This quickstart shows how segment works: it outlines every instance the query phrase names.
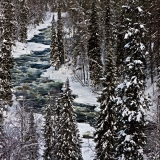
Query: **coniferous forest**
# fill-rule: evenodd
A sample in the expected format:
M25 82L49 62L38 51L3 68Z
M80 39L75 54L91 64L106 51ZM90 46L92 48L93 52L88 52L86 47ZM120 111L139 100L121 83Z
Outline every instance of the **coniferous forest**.
M160 0L58 0L1 0L0 3L0 160L160 160Z

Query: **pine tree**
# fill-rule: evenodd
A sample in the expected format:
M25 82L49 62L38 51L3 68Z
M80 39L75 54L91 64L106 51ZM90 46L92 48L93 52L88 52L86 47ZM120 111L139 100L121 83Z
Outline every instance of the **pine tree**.
M20 4L20 11L19 15L20 23L19 21L20 25L20 29L18 38L20 42L24 43L25 41L26 43L27 37L27 29L28 19L27 12L28 14L28 9L26 5L26 1L24 0L23 0L19 2Z
M61 115L59 118L59 131L57 131L56 140L56 146L57 158L60 159L66 160L70 159L75 160L82 160L82 156L80 146L80 142L77 125L76 122L76 116L73 109L72 104L73 99L71 94L71 90L69 85L69 81L68 78L65 84L65 88L62 99L61 104L62 108L61 111Z
M134 0L129 0L127 4L123 6L124 11L124 24L127 30L126 29L124 37L125 39L125 53L127 56L124 63L124 70L125 78L122 84L118 85L117 90L117 101L116 105L117 115L118 140L117 147L116 152L117 150L117 157L128 160L130 159L141 160L143 159L143 147L146 142L146 137L144 132L146 123L144 112L148 105L146 99L144 95L145 83L145 63L146 65L145 55L146 51L145 50L144 40L145 36L145 30L144 25L141 20L142 20L144 12L143 8L139 4L139 0L133 1Z
M89 67L89 71L90 75L91 83L92 86L97 87L100 83L100 78L102 78L102 70L101 54L100 47L99 32L98 19L96 7L96 3L94 2L93 1L91 9L91 13L90 24L88 29L90 34L90 37L88 41L88 51Z
M57 22L58 26L57 27L57 31L58 45L59 55L60 59L60 63L61 65L64 64L65 58L64 46L63 41L63 28L62 24L61 11L61 7L59 4L58 11L58 18Z
M44 160L52 160L53 152L53 120L51 116L52 114L51 108L50 97L48 97L48 103L45 109L45 113L44 118L45 119L44 126L44 135L45 143L44 147L45 147L43 156Z
M51 32L52 32L51 37L51 42L50 49L51 49L50 53L50 57L52 66L55 66L55 69L59 69L60 65L61 65L60 56L61 56L59 51L58 48L58 44L56 32L55 28L54 24L55 26L54 22L55 24L54 17L53 15L52 21L52 25Z

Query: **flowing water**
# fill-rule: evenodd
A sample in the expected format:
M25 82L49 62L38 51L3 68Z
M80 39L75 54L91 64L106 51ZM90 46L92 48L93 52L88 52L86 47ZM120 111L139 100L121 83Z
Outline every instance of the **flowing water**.
M45 106L47 102L47 98L48 92L52 92L53 91L55 95L54 94L53 98L60 92L63 85L63 83L59 82L53 82L55 81L44 77L41 77L41 74L45 72L50 66L50 57L49 53L51 48L47 48L42 51L34 51L30 54L26 55L26 54L14 59L15 63L15 65L12 71L12 82L16 97L21 103L25 102L27 108L33 107L36 112L42 112L42 111ZM80 122L88 122L92 123L95 116L95 114L94 110L95 106L90 106L90 105L74 103L75 108L77 115L77 120ZM39 43L41 44L50 45L50 32L51 28L49 26L48 28L40 30L40 34L36 35L30 40L27 41L29 42ZM77 94L75 97L78 96Z
M63 84L59 82L54 82L54 81L47 78L41 77L41 74L47 70L50 66L50 62L49 55L50 48L47 48L42 51L34 51L33 53L26 55L22 55L19 57L14 59L15 63L15 65L12 71L12 82L15 92L16 97L21 103L24 98L24 100L27 104L26 106L35 108L36 111L40 111L45 106L48 93L49 92L53 89L53 90L57 90L58 93L61 88L62 88ZM40 44L50 45L50 28L45 28L47 29L39 30L42 32L38 35L36 35L30 40L27 42L42 43Z

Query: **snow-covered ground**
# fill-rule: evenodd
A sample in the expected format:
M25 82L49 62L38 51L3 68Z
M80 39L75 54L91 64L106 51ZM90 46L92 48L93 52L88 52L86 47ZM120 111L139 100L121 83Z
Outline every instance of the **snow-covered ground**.
M87 104L96 105L98 106L97 97L96 99L97 95L98 94L93 93L89 87L85 87L80 84L80 83L75 80L77 79L75 79L71 69L67 67L63 66L58 70L55 70L54 67L50 67L46 72L44 72L42 76L45 77L50 77L48 78L55 80L53 81L58 81L65 82L67 78L69 79L71 88L73 92L73 94L78 95L78 96L74 101L79 103L83 103Z
M44 72L41 76L46 77L50 78L48 79L53 79L54 81L58 81L65 82L68 77L69 79L71 88L74 94L79 96L75 99L76 102L81 103L94 105L98 106L97 99L97 95L94 93L92 93L91 89L87 87L82 87L81 84L76 81L72 73L72 70L66 66L62 66L58 71L55 71L54 67L51 67ZM84 160L92 160L94 157L94 147L95 143L94 143L93 139L90 139L82 138L83 134L89 131L89 132L93 133L95 129L88 124L84 123L78 123L78 127L80 131L80 133L82 140L82 153ZM12 53L15 58L25 54L30 54L34 51L42 51L50 47L47 45L45 45L37 43L29 42L27 44L19 43L21 42L16 42L16 46L13 47L13 53ZM51 26L52 15L48 13L47 17L43 24L41 24L35 28L31 26L29 26L28 31L28 40L29 40L35 36L33 35L36 35L40 33L39 29L43 29L49 27L47 26ZM57 19L57 15L55 12L54 17L56 21ZM64 12L62 16L66 15L65 14ZM17 103L16 100L15 103ZM8 117L10 117L9 114Z

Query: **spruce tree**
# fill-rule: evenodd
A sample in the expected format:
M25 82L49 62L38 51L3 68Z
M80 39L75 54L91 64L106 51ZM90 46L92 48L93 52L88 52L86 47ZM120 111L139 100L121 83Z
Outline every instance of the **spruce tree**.
M26 135L25 141L26 143L26 147L29 153L29 158L30 160L34 160L38 159L39 155L38 150L39 150L38 143L38 137L37 128L35 123L34 112L33 114L33 109L31 109L29 116L29 127L28 131Z
M143 160L143 148L146 143L146 137L144 132L146 123L145 116L145 110L148 106L145 96L144 97L145 81L146 76L145 73L145 67L146 61L145 56L146 52L144 42L145 34L145 30L144 25L142 21L144 10L139 4L139 0L128 0L127 4L123 6L124 12L124 24L126 28L124 36L125 42L125 53L127 57L124 62L124 68L123 72L125 77L123 83L119 84L117 88L117 101L116 105L117 111L117 124L118 132L117 137L118 135L117 147L116 149L118 158L127 160L131 159L138 160Z
M101 53L100 47L99 32L98 17L97 15L96 4L94 1L92 4L91 11L90 22L88 30L89 30L90 37L88 41L88 51L89 67L89 71L90 75L91 83L92 86L97 87L100 83L100 78L102 78L102 70Z
M98 102L100 102L100 114L97 123L95 136L96 148L96 160L110 160L114 159L115 151L116 134L114 133L116 132L115 121L116 117L115 116L115 110L114 106L115 102L115 72L115 67L113 64L113 57L110 52L107 55L105 69L104 75L103 86L104 87L100 96L98 99Z
M96 127L95 137L96 147L96 160L114 160L115 156L115 152L116 134L116 128L115 123L116 119L115 110L114 105L115 107L115 97L116 79L115 68L116 68L114 60L115 58L113 53L110 47L113 45L111 45L112 39L112 30L110 24L110 2L108 1L106 8L106 18L105 16L106 22L106 30L106 35L105 39L106 43L105 48L106 46L105 52L104 77L102 81L103 89L101 94L98 98L98 102L100 103L100 115L99 115Z
M58 122L59 128L59 129L56 134L56 146L57 158L61 160L61 159L66 160L70 159L75 160L82 160L82 156L80 147L80 142L77 125L76 120L76 116L73 109L72 104L73 98L71 94L71 90L69 85L69 81L67 78L65 85L65 89L63 93L63 96L61 100L61 106L62 106L61 110L61 114L59 118L59 124Z
M13 41L14 39L13 34L15 30L15 27L13 21L15 16L14 13L14 7L11 1L12 0L5 0L7 1L3 2L3 9L4 19L3 34L2 36L3 42L1 50L1 57L0 62L1 60L0 66L1 64L1 70L0 72L3 72L0 74L1 76L1 82L4 89L0 91L2 92L0 95L1 98L6 104L11 105L12 105L12 100L11 83L11 74L10 70L12 69L13 65L12 49Z
M48 104L46 105L44 119L45 120L44 125L44 135L45 143L44 147L45 147L43 156L44 160L52 160L53 152L53 120L51 116L52 115L51 106L50 99L50 95L48 98Z
M13 37L12 31L14 31L13 28L13 20L12 22L14 15L14 7L11 1L7 0L6 1L2 3L1 10L4 17L3 20L4 20L2 24L1 25L1 40L0 57L0 150L1 154L0 157L1 159L5 159L5 155L3 153L5 150L4 138L3 125L4 118L3 115L4 106L7 105L12 105L12 100L11 81L11 74L10 70L13 66L13 59L11 54L13 41L14 38Z
M59 55L60 59L60 63L61 65L64 64L65 58L64 46L63 41L63 29L62 22L61 11L61 7L59 4L58 10L58 14L57 27L57 31L58 45Z
M4 25L5 26L4 29L4 33L3 33L6 40L8 40L12 41L13 44L14 40L16 40L17 36L16 38L17 33L16 35L17 30L16 25L15 11L15 7L12 1L13 0L6 0L2 2L2 4L4 12L3 12L5 20Z
M28 14L28 9L26 5L26 1L24 0L23 0L19 2L20 4L20 9L19 18L20 22L19 20L20 25L19 23L20 27L19 36L18 37L19 41L23 43L26 42L27 38L27 31L28 19L27 12Z
M125 44L124 39L124 30L126 29L124 25L123 26L124 20L123 12L125 12L119 7L122 6L122 1L119 1L117 5L119 6L117 7L116 8L116 14L117 14L115 18L116 20L115 19L116 25L115 23L116 38L117 36L116 41L116 55L117 55L116 59L117 73L118 77L120 77L119 81L124 78L123 75L124 75L123 70L124 63L122 62L124 61L126 57L124 47Z
M54 111L54 115L53 130L53 157L55 160L59 159L57 157L57 146L58 140L57 142L58 138L59 134L58 134L60 131L61 127L60 120L61 120L62 106L63 106L62 101L63 94L61 92L56 99L55 107Z
M51 32L52 32L51 37L51 41L50 50L51 48L50 53L50 57L51 65L55 67L55 69L59 69L61 64L60 58L61 60L61 55L58 49L58 41L55 28L55 26L54 22L55 24L54 17L53 15L52 21L52 25Z

